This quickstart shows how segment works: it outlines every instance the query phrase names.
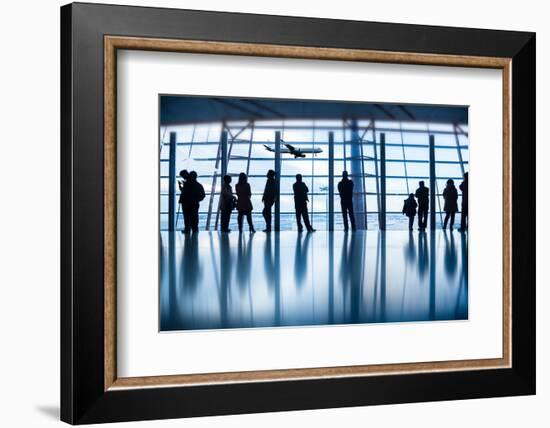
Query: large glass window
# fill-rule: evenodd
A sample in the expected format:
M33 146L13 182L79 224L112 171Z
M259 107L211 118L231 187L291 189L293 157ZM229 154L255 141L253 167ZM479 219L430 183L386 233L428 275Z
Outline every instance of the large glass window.
M252 191L253 219L257 230L263 228L262 197L268 169L275 169L275 133L281 134L280 230L296 229L292 188L296 174L300 173L309 189L309 210L313 225L317 230L329 229L330 206L329 179L329 134L333 134L333 182L334 230L343 230L343 224L337 187L343 171L347 170L354 183L354 209L358 228L378 229L380 223L382 182L381 147L385 145L386 229L406 229L408 219L401 214L403 202L409 193L414 193L420 180L430 183L429 136L434 135L435 172L436 212L437 228L442 225L444 201L442 193L448 179L453 179L458 189L464 172L468 172L468 125L388 121L352 120L267 120L257 121L197 124L181 126L161 126L160 133L160 230L168 229L169 201L169 168L170 134L176 133L176 181L180 170L197 171L199 183L205 188L206 198L200 203L199 226L201 230L219 230L218 206L222 169L222 132L227 132L227 173L233 177L233 190L240 172L248 174ZM176 228L182 228L182 217L178 202L179 190L176 184L175 206ZM288 147L303 151L305 156L295 156ZM230 227L236 229L236 215L232 215Z

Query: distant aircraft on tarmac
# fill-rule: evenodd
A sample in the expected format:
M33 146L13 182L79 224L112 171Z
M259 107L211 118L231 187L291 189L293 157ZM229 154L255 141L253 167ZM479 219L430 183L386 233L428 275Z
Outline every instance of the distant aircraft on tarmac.
M322 148L305 148L299 149L295 147L290 144L286 144L281 140L286 148L281 148L281 154L290 154L297 158L299 157L302 158L306 157L306 154L311 154L315 155L322 152ZM275 149L266 145L263 146L270 152L275 152Z

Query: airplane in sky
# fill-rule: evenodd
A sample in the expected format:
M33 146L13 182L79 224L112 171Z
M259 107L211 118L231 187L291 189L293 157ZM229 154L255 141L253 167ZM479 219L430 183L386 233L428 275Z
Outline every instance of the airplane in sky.
M305 148L299 149L295 147L290 144L284 143L285 148L280 149L281 154L290 154L297 158L299 157L302 158L306 157L306 154L311 154L315 155L322 152L322 148ZM263 146L270 152L275 152L275 149L266 145Z

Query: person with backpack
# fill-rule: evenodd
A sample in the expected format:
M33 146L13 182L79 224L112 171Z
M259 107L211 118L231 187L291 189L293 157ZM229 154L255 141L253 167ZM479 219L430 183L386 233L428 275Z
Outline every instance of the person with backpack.
M403 205L402 213L408 217L409 219L409 230L412 231L413 229L414 219L416 215L417 211L417 207L418 205L415 199L415 195L411 193L412 194L409 194L408 198L404 200L404 207ZM419 221L420 223L420 218Z
M187 206L189 222L190 222L190 227L193 232L198 232L199 214L200 203L205 197L205 192L203 187L197 180L197 174L194 170L189 173L188 179L186 185L186 197L189 201L189 204Z
M181 205L184 227L182 231L183 233L187 233L191 230L190 223L188 215L189 215L190 210L188 206L189 204L188 192L189 187L187 185L189 175L188 171L185 169L181 170L179 174L182 180L178 180L179 191L180 189L179 204Z

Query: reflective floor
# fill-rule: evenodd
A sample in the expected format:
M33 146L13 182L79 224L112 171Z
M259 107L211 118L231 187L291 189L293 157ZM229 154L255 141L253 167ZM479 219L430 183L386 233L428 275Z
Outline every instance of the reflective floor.
M161 232L160 327L162 331L179 330L321 325L468 319L467 234L438 230L425 233L402 231L319 232L298 234L292 231L268 234L200 232L196 235L184 235L179 232Z

